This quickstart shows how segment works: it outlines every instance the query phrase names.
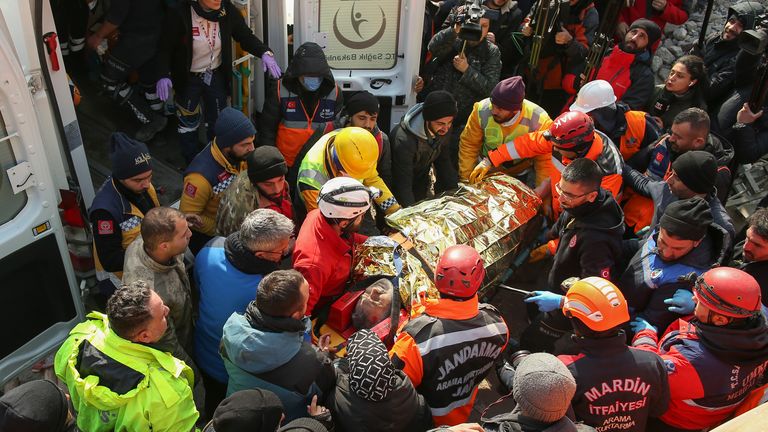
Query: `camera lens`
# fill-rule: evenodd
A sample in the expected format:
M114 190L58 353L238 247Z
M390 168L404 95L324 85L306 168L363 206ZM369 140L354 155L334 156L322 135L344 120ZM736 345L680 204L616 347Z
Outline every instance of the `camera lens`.
M521 350L514 352L510 357L510 363L514 369L518 369L517 368L522 360L531 353L530 351L526 350Z

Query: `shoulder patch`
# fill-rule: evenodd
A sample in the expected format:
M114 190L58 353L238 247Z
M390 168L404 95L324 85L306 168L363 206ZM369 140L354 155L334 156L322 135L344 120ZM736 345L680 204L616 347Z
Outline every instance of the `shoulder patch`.
M673 361L668 359L664 359L665 368L666 368L668 375L672 374L677 370Z
M610 279L610 268L605 268L601 270L600 274L602 278L606 279Z
M97 231L99 235L107 235L114 234L114 221L110 220L97 220Z
M573 248L574 247L576 246L577 242L577 235L574 235L569 242L569 247Z
M186 187L185 185L184 193L188 196L192 198L195 198L197 190L197 187L191 183L187 183Z

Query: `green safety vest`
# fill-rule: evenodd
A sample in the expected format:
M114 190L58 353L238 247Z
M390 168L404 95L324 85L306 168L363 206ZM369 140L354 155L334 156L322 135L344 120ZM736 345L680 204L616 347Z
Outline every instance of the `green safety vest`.
M533 103L527 100L523 100L523 105L521 109L521 117L517 124L508 127L504 127L496 122L493 118L491 113L492 105L489 97L480 102L480 106L478 110L478 115L480 127L484 130L483 142L481 154L487 156L488 152L495 149L505 143L509 142L522 135L539 130L544 122L548 121L549 117L545 110Z

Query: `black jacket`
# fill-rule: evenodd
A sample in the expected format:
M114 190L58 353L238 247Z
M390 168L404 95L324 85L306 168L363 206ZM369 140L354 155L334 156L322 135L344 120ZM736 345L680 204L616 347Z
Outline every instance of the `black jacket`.
M554 292L560 292L560 284L568 277L582 277L597 276L611 280L614 266L621 253L621 243L624 230L624 216L621 209L609 192L601 188L595 201L576 210L581 213L577 218L571 214L572 210L564 210L551 229L551 235L560 239L554 258L553 266L549 273L548 288Z
M521 413L516 403L511 412L498 415L482 421L482 427L487 432L595 432L595 429L582 423L575 423L566 416L553 423L544 423L526 416ZM448 425L427 431L430 432L439 432L448 430Z
M166 17L158 62L158 70L161 76L171 78L176 89L183 92L186 87L192 60L192 24L190 0L183 0L175 7L170 9ZM232 39L238 42L243 49L257 57L261 56L271 49L256 37L250 29L238 9L227 0L222 0L222 7L226 14L219 19L221 43L221 67L229 91L231 82L232 46Z
M742 164L753 163L768 153L768 117L762 116L752 124L736 123L732 129L732 141L735 153L734 158L737 163Z
M761 288L761 297L762 303L768 307L768 261L749 262L744 260L743 255L744 240L734 247L734 254L729 266L741 269L752 276L756 279Z
M645 111L656 117L660 117L663 123L663 129L668 130L671 126L676 115L687 108L696 107L707 111L707 104L705 100L703 92L697 89L691 90L682 95L676 95L666 90L664 84L660 84L656 86L651 99L648 103Z
M409 206L425 198L429 185L429 171L433 164L435 168L436 184L436 193L455 188L458 180L458 174L451 162L449 149L450 133L443 136L431 136L427 134L422 113L423 103L418 103L409 109L401 121L395 126L390 134L392 138L391 144L392 150L392 182L387 184L401 206Z
M624 331L612 337L597 339L573 337L580 352L576 355L559 356L575 378L577 386L572 402L574 413L577 419L597 429L610 423L614 429L632 432L642 432L646 430L646 422L649 417L658 417L666 411L670 397L666 367L661 358L654 353L627 347Z
M417 393L409 379L402 371L397 370L397 383L386 399L379 402L372 402L359 397L350 388L350 375L340 369L337 372L336 386L330 395L327 402L336 426L336 432L396 432L423 431L432 427L432 417L423 396Z
M706 100L710 109L717 110L724 100L729 94L733 88L733 78L736 61L736 56L739 50L738 45L738 40L727 41L722 39L720 31L718 34L713 35L706 39L702 49L702 54L709 79L709 87L706 93Z

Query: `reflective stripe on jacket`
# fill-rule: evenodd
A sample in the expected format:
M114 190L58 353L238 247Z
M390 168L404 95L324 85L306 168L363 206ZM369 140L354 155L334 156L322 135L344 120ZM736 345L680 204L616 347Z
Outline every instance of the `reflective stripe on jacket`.
M278 86L277 102L280 106L282 117L278 126L276 138L276 145L286 160L286 164L290 167L294 165L297 156L306 142L318 128L324 128L326 133L334 129L334 120L336 105L336 101L339 91L338 86L324 97L319 99L314 107L310 107L311 112L304 105L299 95L292 92L281 81Z

